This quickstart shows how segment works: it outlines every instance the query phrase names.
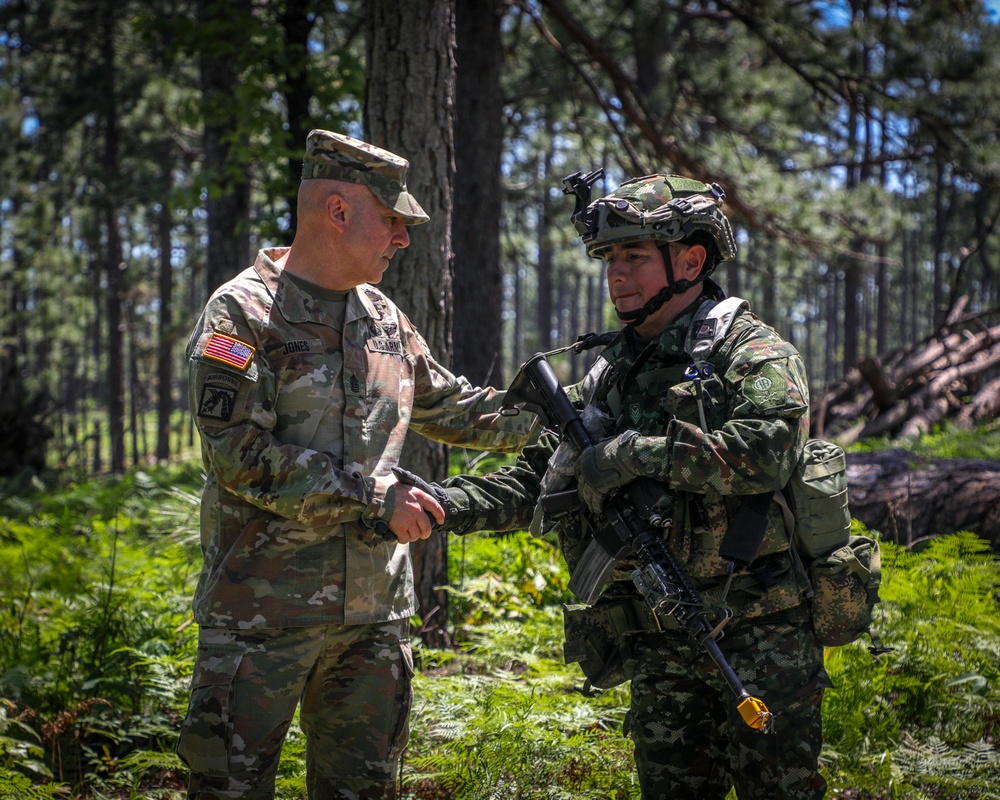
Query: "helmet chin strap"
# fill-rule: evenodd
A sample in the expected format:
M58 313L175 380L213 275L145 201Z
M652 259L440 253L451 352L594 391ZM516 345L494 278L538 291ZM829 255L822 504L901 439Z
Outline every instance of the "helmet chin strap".
M627 311L620 311L615 309L617 317L623 322L634 327L640 326L650 315L654 313L673 297L684 292L704 279L701 273L693 280L685 280L676 281L673 276L674 270L671 256L668 245L664 245L659 248L663 256L666 269L667 285L652 298L640 308Z
M662 289L650 300L640 308L628 311L621 311L616 308L616 314L621 321L636 327L642 324L650 315L654 313L673 297L701 282L700 278L693 281L686 280L678 281L673 281L667 286Z

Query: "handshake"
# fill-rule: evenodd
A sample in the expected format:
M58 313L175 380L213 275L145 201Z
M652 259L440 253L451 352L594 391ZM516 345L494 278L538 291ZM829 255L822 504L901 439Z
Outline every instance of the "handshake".
M562 441L553 453L552 444L528 447L515 467L480 477L464 476L448 480L446 485L431 482L398 466L392 469L397 482L388 488L387 501L403 511L393 528L403 541L425 538L435 532L449 532L461 535L483 529L506 531L528 526L538 511L536 504L540 496L574 493L578 506L586 506L592 514L599 515L608 496L641 475L650 475L658 470L644 469L634 445L642 438L634 431L627 431L621 435L601 440L580 452L571 442Z
M463 535L469 532L477 514L471 509L469 495L461 488L446 488L437 483L428 482L418 475L399 467L394 467L392 471L400 483L419 489L436 500L444 511L444 519L439 521L427 511L431 521L431 532L448 532Z

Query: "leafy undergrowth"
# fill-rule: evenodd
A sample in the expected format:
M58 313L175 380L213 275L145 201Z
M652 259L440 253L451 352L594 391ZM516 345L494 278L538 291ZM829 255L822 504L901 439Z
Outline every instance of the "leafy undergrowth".
M933 432L906 444L906 448L918 459L975 459L1000 461L1000 420L972 428L961 428L955 425L947 424L939 427ZM861 441L853 444L849 449L859 451L874 451L896 446L886 438L875 438Z
M196 468L182 465L55 490L39 485L0 493L0 798L181 799L186 775L172 748L186 702L196 636L188 605L198 567L196 526L199 477ZM569 600L565 570L554 546L523 533L499 538L480 535L453 541L450 596L455 650L433 651L419 647L411 741L403 766L403 798L423 799L639 798L628 742L620 730L628 699L627 686L586 697L578 670L562 662L560 603ZM834 687L825 697L823 768L830 784L829 798L1000 798L1000 613L1000 568L982 541L967 533L935 540L919 554L883 544L883 599L877 627L893 651L874 660L862 642L827 652ZM305 797L303 735L294 724L282 754L278 797Z

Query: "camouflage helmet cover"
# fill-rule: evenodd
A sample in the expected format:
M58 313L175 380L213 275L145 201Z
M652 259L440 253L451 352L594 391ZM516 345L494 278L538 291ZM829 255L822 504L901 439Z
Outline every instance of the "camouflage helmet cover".
M581 234L588 256L599 258L613 244L632 241L657 240L665 243L683 240L698 231L706 231L716 243L719 263L735 259L736 245L731 225L721 208L725 198L725 191L716 183L709 184L677 175L656 174L628 180L608 195L593 202L588 209L588 230ZM716 265L710 264L705 275Z

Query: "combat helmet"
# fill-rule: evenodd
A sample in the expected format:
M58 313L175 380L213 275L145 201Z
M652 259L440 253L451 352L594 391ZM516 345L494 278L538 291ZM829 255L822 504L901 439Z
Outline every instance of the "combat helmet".
M715 244L715 253L710 253L702 276L708 276L718 263L733 260L736 254L736 245L731 225L721 208L725 200L725 191L716 183L709 184L677 175L655 174L627 180L612 192L590 204L585 213L573 218L589 256L599 258L614 243L648 240L666 243L685 240L700 231L706 232Z
M595 258L602 258L606 250L615 244L648 240L656 242L664 257L666 286L641 308L628 311L616 311L617 316L628 325L638 326L672 297L707 279L719 263L735 259L736 245L731 225L721 209L725 199L725 191L716 183L708 184L682 176L658 173L628 180L611 193L595 201L590 201L592 185L605 174L602 168L586 174L578 172L563 179L564 193L576 195L576 205L571 220L579 233L588 255ZM678 241L705 246L706 262L696 278L678 280L674 278L669 243Z

